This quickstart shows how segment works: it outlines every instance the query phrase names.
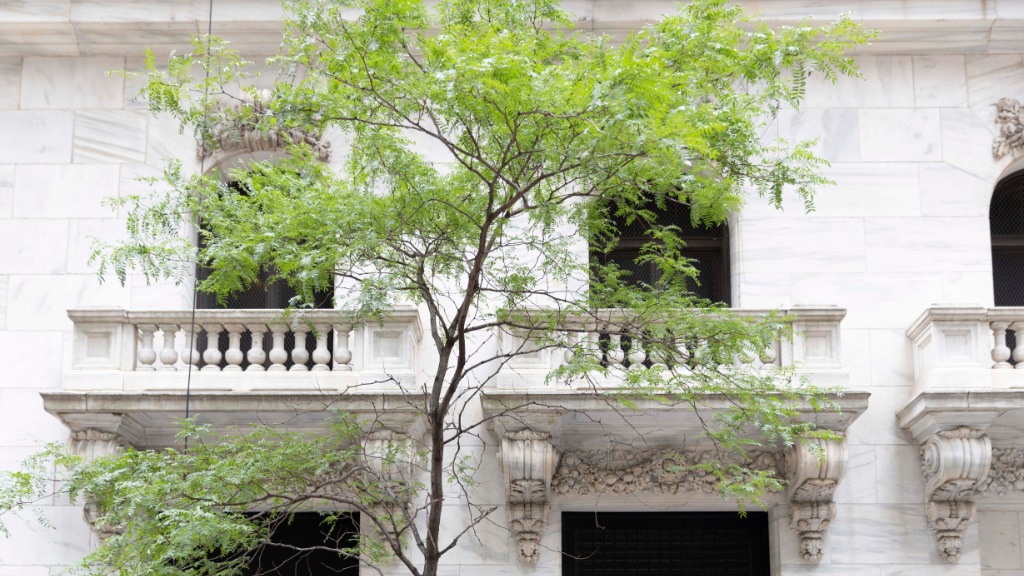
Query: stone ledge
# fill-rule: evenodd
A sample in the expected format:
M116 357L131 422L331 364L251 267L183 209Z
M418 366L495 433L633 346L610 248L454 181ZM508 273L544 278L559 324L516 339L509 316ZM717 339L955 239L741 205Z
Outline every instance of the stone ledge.
M896 415L900 427L910 433L916 443L920 444L938 432L965 426L986 432L997 445L1019 445L1024 439L1024 389L1011 390L949 390L938 392L921 392L909 401Z

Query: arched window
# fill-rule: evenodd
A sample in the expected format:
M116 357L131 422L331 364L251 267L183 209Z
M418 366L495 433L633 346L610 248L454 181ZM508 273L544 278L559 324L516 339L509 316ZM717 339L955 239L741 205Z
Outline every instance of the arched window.
M692 224L690 206L670 201L663 210L655 210L657 215L655 224L677 226L679 236L686 244L683 255L694 260L694 265L699 273L699 283L693 283L689 288L699 297L730 306L730 282L728 228L726 223L712 227ZM652 264L638 264L636 260L643 245L651 240L647 232L651 225L639 218L628 224L621 220L614 224L621 234L619 244L607 254L595 254L594 259L602 264L614 263L621 269L630 272L629 280L633 283L653 283L660 277L660 270Z
M990 206L990 223L994 293L994 302L996 306L1024 306L1024 171L1019 171L1003 179L996 187Z

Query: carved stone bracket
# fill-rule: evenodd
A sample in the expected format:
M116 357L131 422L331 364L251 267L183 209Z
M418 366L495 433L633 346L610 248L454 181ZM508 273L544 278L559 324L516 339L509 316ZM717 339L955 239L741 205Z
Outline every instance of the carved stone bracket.
M518 552L520 563L535 564L539 557L540 539L547 526L551 480L557 464L557 455L555 449L549 441L549 433L521 430L506 433L501 440L500 458L505 481L508 488L508 511L509 523L518 540Z
M1024 106L1018 100L1011 98L1002 98L995 105L997 112L995 123L999 129L999 133L993 141L992 150L993 155L997 160L1007 156L1017 157L1024 153Z
M86 462L92 462L101 457L118 454L125 449L125 443L119 434L92 429L72 432L71 441L71 453L80 457ZM83 511L83 518L101 541L122 532L120 527L102 523L100 521L104 514L95 498L91 495L86 495Z
M845 438L837 440L811 439L801 440L788 449L786 457L789 482L789 493L791 528L799 534L801 556L806 560L817 561L821 559L823 550L822 539L836 513L833 497L838 484L845 472L848 458Z
M309 145L320 161L329 162L331 157L330 142L323 140L315 134L298 128L273 129L265 130L257 129L254 121L245 123L223 123L213 127L214 143L212 147L205 146L202 141L197 142L197 157L204 159L219 153L224 154L266 152L281 152L289 145L303 143ZM246 97L241 106L250 107L256 120L269 113L261 99Z
M925 480L926 512L930 528L935 532L940 556L946 563L955 563L960 557L963 530L974 517L976 512L974 497L978 488L985 480L991 467L992 455L991 441L983 432L965 427L953 430L937 432L925 441L921 448L923 476Z

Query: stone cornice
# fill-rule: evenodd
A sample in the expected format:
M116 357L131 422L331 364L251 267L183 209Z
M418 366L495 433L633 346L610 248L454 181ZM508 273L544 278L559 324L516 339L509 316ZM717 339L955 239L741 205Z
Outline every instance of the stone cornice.
M51 0L0 8L0 56L58 56L103 55L139 56L148 48L159 54L188 49L191 36L207 31L208 1L160 0L149 2L99 2L95 0ZM794 25L807 16L823 22L842 12L852 12L858 20L882 33L878 39L861 51L888 53L1018 53L1024 50L1024 13L1012 2L993 3L980 0L964 0L940 4L927 0L898 0L887 2L872 0L852 0L813 4L759 0L741 0L741 5L758 12L760 17L772 24ZM253 0L248 2L214 0L213 32L230 40L241 52L256 55L269 55L277 52L282 30L279 0ZM618 38L667 12L674 11L675 1L636 3L626 10L615 0L566 0L564 7L577 16L576 28L596 31Z

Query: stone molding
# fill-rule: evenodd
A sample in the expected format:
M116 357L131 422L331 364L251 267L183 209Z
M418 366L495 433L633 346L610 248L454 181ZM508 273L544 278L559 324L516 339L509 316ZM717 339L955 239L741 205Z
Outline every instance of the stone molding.
M995 121L1000 132L993 141L992 150L994 158L998 160L1008 156L1016 158L1024 154L1024 106L1015 98L1003 98L996 102L997 115Z
M974 496L988 475L992 460L992 450L990 438L982 431L966 427L961 427L953 430L939 431L927 439L921 447L923 477L925 481L926 511L929 526L936 536L939 554L944 562L955 563L959 560L962 544L962 534L967 525L976 515Z
M789 482L790 526L800 536L800 552L803 560L820 561L823 554L822 539L836 513L836 507L833 500L836 489L846 470L848 459L846 438L832 439L807 438L799 441L786 450L787 475Z
M521 563L536 564L539 557L540 540L547 527L550 488L557 461L557 454L548 433L529 430L506 432L502 438L499 456L508 493L507 504L509 523L518 540L518 556Z
M977 490L979 494L1004 496L1010 494L1024 494L1024 449L1018 448L993 448L991 466L988 476L978 484Z
M87 463L93 462L99 458L118 454L124 450L126 446L120 434L93 429L88 429L73 432L71 436L71 453L82 458ZM83 517L93 532L101 541L118 534L123 531L121 527L99 522L104 513L93 494L86 494L83 509Z
M259 129L256 125L261 118L269 113L260 98L245 97L242 103L233 108L250 107L255 118L254 122L235 123L227 122L218 124L213 127L214 147L209 147L200 138L196 145L197 158L204 159L219 156L231 156L242 153L275 152L284 152L287 146L295 144L303 144L309 145L320 161L329 162L331 158L331 146L330 142L309 131L297 128L269 129ZM225 105L222 110L229 109Z
M709 494L717 493L718 479L713 475L693 468L693 466L720 459L720 454L710 451L623 451L586 451L568 452L563 455L551 483L552 493L559 495L620 494L631 494L639 492L651 492L663 494L676 494L680 492L701 492ZM765 451L751 451L752 460L741 464L756 470L773 471L779 478L783 477L784 463L782 453Z

